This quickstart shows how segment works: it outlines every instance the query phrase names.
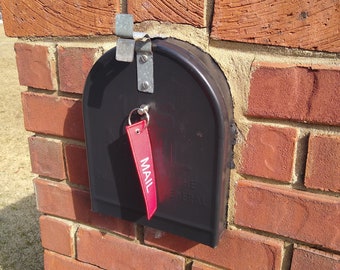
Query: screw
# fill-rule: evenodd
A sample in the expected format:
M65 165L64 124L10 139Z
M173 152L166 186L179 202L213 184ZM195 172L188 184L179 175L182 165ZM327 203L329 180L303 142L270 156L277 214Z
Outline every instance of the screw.
M146 91L150 86L149 82L147 81L145 81L141 83L141 89L142 91Z
M140 63L146 63L148 60L148 55L144 54L142 55L141 55L139 59L140 61Z

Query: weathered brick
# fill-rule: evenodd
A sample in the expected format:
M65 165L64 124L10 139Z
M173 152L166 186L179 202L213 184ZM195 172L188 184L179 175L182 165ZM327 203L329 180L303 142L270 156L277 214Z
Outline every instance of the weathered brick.
M297 137L296 129L290 128L281 128L270 126L255 125L251 126L245 143L243 147L241 164L239 170L242 174L247 174L278 180L278 181L289 182L292 180L292 172L294 157L294 153L296 145Z
M340 108L338 105L340 102L340 87L339 83L340 77L340 70L311 70L307 68L299 67L293 67L285 68L279 66L275 67L270 64L262 63L255 63L256 69L252 74L248 105L247 116L266 118L282 119L293 120L301 122L334 125L340 125Z
M79 0L61 0L57 1L43 0L38 1L24 0L15 1L9 0L2 0L2 10L6 35L19 37L30 36L69 36L104 35L109 35L113 33L113 26L115 14L120 12L120 0L99 0L95 1Z
M144 235L146 244L162 248L174 252L179 253L192 258L205 261L215 265L229 269L249 269L249 265L254 269L259 269L263 270L268 269L281 269L283 250L284 243L282 241L239 230L226 230L223 234L217 247L215 249L184 238L167 233L158 231L147 227Z
M62 180L66 178L65 168L64 163L62 142L58 141L50 140L45 138L33 136L29 138L29 146L31 161L32 168L32 172L41 175Z
M97 267L92 265L80 262L72 258L61 255L47 250L45 250L44 255L44 269L47 270L94 270L98 270L101 269Z
M258 66L257 68L252 74L249 97L247 115L251 116L269 118L291 119L301 121L305 120L305 113L307 109L306 105L306 93L308 90L313 88L313 74L307 69L299 67L282 68L270 66L267 68L266 63L262 64L253 64Z
M25 128L30 131L47 134L62 136L75 139L84 140L84 131L82 113L82 105L80 99L62 97L30 92L24 92L22 95L22 99L24 118Z
M214 4L214 13L211 36L216 39L239 41L254 43L294 47L303 48L311 50L323 50L333 52L340 52L340 47L339 31L340 17L338 16L339 8L339 3L332 0L318 1L277 1L273 0L263 1L248 1L216 0Z
M45 248L59 253L68 256L74 256L75 252L74 239L74 232L72 229L72 222L67 221L58 219L48 216L41 216L39 220L40 220L40 230L42 245Z
M340 191L340 136L334 136L312 135L309 139L307 160L305 180L305 186L316 189L327 190L338 192Z
M281 235L309 243L319 245L331 249L340 250L340 236L339 231L340 217L339 213L340 203L340 198L314 194L282 187L278 187L267 184L242 180L237 183L235 199L235 223L240 225Z
M200 262L194 261L192 265L192 270L218 270L221 268L217 268L209 265L204 264Z
M207 23L205 19L205 1L195 0L187 1L165 0L153 0L143 1L140 0L136 1L128 1L128 13L133 14L137 22L149 20L164 21L175 23L180 23L193 25L199 27L206 27Z
M21 85L44 89L51 90L57 90L56 69L56 62L53 56L49 51L49 47L40 45L34 45L22 43L16 43L14 47L16 54L16 59L17 67L18 71L19 81Z
M306 120L313 123L316 123L332 125L340 125L340 106L339 108L340 100L340 70L316 70L313 72L314 78L313 88L307 102L308 106L307 116Z
M58 68L59 74L60 90L65 92L76 93L83 93L85 82L88 74L95 61L96 56L99 52L98 49L90 48L66 47L58 46L57 50L58 54Z
M65 155L66 163L68 178L72 183L85 186L88 187L89 185L88 170L87 166L86 149L83 147L75 145L67 144L66 144L64 150L65 148Z
M84 191L79 189L73 188L69 186L64 183L60 183L52 181L44 180L38 178L34 180L37 200L37 206L40 211L44 213L66 218L74 220L89 222L90 208L90 204L89 195L88 191Z
M77 258L81 261L87 262L101 267L107 269L137 269L141 270L145 269L173 269L184 270L185 260L184 258L149 247L141 245L135 242L130 241L92 229L79 228L77 235Z
M37 178L34 181L37 200L37 204L38 210L44 213L73 220L97 227L105 229L131 238L135 238L135 230L134 225L130 222L92 212L90 205L90 196L89 192L68 186L64 183L50 181Z
M340 256L338 255L328 253L309 248L305 247L301 247L294 249L293 257L292 261L291 270L298 270L302 269L315 270L321 270L321 269L325 270L329 269L330 270L336 270L340 269Z

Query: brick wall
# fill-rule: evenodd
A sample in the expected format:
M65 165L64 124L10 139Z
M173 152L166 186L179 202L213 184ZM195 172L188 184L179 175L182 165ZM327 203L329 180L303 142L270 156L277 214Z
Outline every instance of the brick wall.
M15 46L20 84L27 86L27 91L21 94L26 129L36 134L28 139L33 171L38 176L34 180L38 208L41 213L40 224L46 269L180 269L184 270L245 269L340 269L340 69L339 2L330 0L322 1L234 1L227 0L203 1L173 1L165 0L128 1L108 0L90 1L65 1L1 0L6 35L20 38ZM124 10L135 15L138 30L175 37L190 42L211 54L228 78L234 102L234 113L238 131L235 153L236 168L232 170L229 199L228 224L217 248L213 249L180 237L118 219L91 212L82 116L82 94L85 78L94 62L108 49L115 46L116 38L112 35L114 15Z

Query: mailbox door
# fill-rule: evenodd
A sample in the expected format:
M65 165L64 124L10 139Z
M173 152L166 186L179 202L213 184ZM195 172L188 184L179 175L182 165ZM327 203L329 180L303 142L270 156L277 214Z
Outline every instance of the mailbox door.
M223 74L211 57L196 47L188 43L173 39L153 39L154 77L154 94L144 93L137 90L137 77L136 62L129 63L115 61L115 47L107 52L96 62L88 76L84 90L83 107L92 209L94 211L124 219L179 235L215 247L225 226L226 209L233 136L232 129L232 102L228 84ZM145 206L142 193L125 129L129 112L144 103L149 106L150 123L148 128L152 147L157 187L158 208L151 220L147 221Z

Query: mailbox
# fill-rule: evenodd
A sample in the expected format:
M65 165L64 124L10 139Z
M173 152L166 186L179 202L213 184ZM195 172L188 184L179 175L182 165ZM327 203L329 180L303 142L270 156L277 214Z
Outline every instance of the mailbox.
M230 166L232 162L233 126L232 99L227 81L219 67L209 55L191 44L171 38L165 39L152 39L153 67L153 93L139 91L137 78L138 68L137 62L144 59L136 58L130 63L115 60L117 47L107 51L94 65L87 78L83 98L83 110L89 173L92 210L107 215L117 217L178 235L211 246L216 246L226 224L226 211ZM149 221L146 216L146 207L125 128L130 120L134 122L144 117L134 112L134 108L139 108L143 103L148 109L148 128L153 156L158 206L156 212Z

